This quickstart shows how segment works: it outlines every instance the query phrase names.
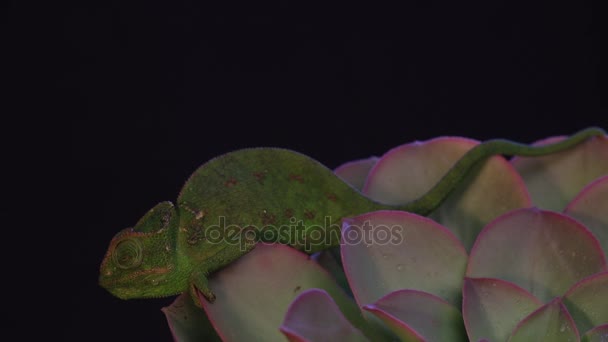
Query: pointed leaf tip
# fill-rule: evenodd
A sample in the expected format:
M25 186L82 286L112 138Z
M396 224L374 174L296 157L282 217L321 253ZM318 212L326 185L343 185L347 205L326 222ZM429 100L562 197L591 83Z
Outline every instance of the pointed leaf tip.
M578 330L572 318L559 298L556 298L545 305L536 310L519 323L508 340L510 342L548 341L557 342L573 342L580 341Z
M606 260L596 238L580 223L562 214L536 209L518 209L502 216L487 225L480 234L471 251L466 276L473 278L498 278L514 283L528 291L541 300L546 301L563 294L575 283L583 278L606 269Z
M466 341L466 335L461 315L458 309L442 299L426 292L411 290L398 290L383 297L373 304L362 307L383 320L400 339L406 341Z
M301 293L290 305L280 330L291 341L368 341L361 331L355 328L343 315L339 308L330 296L325 291L317 289L309 289Z
M608 272L603 272L591 276L582 280L573 286L563 297L563 301L574 319L580 331L586 331L600 324L608 323Z
M486 339L490 341L505 341L519 322L528 315L542 305L540 301L525 290L512 283L498 279L488 278L465 278L463 289L463 316L468 336L471 341Z

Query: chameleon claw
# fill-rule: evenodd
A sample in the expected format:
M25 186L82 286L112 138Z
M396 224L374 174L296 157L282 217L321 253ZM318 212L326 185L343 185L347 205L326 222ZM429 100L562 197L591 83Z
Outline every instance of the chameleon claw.
M213 292L209 290L204 292L195 287L194 291L196 292L196 298L195 302L199 307L202 306L202 302L205 300L210 303L212 303L216 300L216 296Z
M212 303L216 300L216 296L215 295L210 289L206 289L206 291L199 291L199 294L203 296L208 302Z

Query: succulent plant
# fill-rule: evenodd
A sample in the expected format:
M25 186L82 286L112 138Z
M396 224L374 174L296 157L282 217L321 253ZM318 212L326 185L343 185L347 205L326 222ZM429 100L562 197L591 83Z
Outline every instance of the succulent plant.
M250 253L215 274L209 281L218 295L215 303L202 300L204 311L194 305L187 293L179 296L172 305L163 309L176 341L222 340L227 341L328 341L333 340L372 341L608 341L608 136L594 138L572 149L544 157L507 159L494 157L480 165L429 218L401 211L376 211L343 220L341 247L310 256L285 245L259 243ZM346 163L334 171L369 197L388 204L403 203L418 197L430 189L458 158L479 142L462 138L445 137L396 147L382 156ZM557 137L537 142L542 145L562 138Z

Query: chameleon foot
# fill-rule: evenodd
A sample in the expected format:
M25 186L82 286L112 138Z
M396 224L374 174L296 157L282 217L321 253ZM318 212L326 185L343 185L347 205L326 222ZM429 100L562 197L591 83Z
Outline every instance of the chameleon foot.
M207 276L202 272L194 272L191 277L190 288L190 293L194 302L198 307L202 307L203 300L207 300L209 303L213 303L215 301L216 297L209 287Z

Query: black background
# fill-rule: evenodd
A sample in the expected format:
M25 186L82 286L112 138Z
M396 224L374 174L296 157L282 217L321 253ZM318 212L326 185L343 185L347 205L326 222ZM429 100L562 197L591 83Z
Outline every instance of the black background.
M58 132L70 138L66 149L70 156L61 186L70 197L62 250L69 254L61 303L45 314L60 317L64 340L103 340L122 341L171 340L161 308L173 299L122 301L112 297L96 284L98 268L110 238L119 230L131 225L148 209L162 200L174 200L182 184L195 168L212 157L241 147L278 146L298 150L333 168L345 161L381 154L398 144L445 135L465 136L481 140L498 137L527 142L553 135L570 134L586 126L598 125L608 129L606 93L606 57L599 12L593 3L580 1L562 5L552 2L478 1L467 3L447 1L406 1L398 8L375 4L366 6L294 4L287 2L236 4L179 0L170 2L90 1L35 9L10 6L8 25L16 60L27 72L15 78L15 87L43 89L49 99L46 109L53 119L58 111L70 118Z

